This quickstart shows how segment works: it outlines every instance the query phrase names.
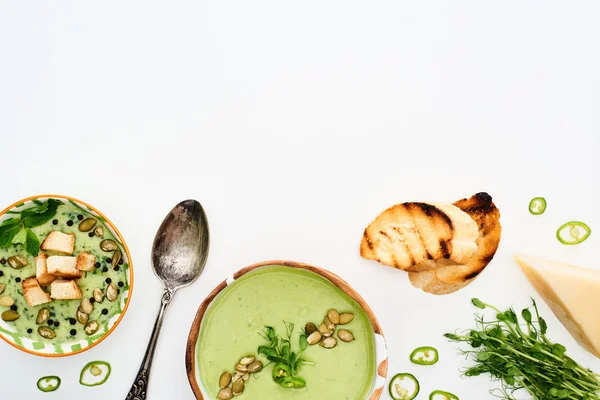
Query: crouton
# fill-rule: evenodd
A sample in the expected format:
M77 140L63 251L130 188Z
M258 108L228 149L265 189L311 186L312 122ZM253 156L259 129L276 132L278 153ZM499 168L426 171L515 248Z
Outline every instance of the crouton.
M70 255L74 252L75 234L66 234L60 231L51 231L46 237L41 245L41 249L45 251L53 251L65 254Z
M68 256L51 256L46 259L47 271L48 273L56 277L72 279L77 279L81 277L81 271L76 268L77 262L76 257Z
M71 280L65 280L59 279L54 281L51 285L51 298L59 300L73 300L82 298L82 293L79 287L75 281Z
M76 262L76 268L81 271L87 271L85 272L93 271L95 268L96 258L97 257L88 252L82 252L77 255Z
M41 253L35 258L36 268L36 276L38 283L42 286L47 286L53 281L57 278L49 273L48 275L46 261L48 257L45 253Z
M44 292L39 283L35 277L31 277L22 281L22 290L26 301L29 306L36 306L53 301L48 293Z

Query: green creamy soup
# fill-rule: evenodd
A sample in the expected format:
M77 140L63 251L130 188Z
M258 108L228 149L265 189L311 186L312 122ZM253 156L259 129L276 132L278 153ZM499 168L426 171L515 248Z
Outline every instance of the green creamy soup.
M118 239L113 235L105 223L98 217L89 213L78 206L63 200L53 218L42 225L31 228L41 243L51 231L60 231L66 234L75 234L74 250L72 256L76 256L84 250L96 256L96 268L91 272L82 272L82 277L76 280L84 298L90 298L94 303L92 312L89 316L89 321L95 320L100 323L100 333L110 318L121 312L120 306L121 294L128 289L127 272L129 267L124 250L119 244L123 257L123 262L113 268L110 262L113 252L105 252L100 249L100 242L104 239L110 239L118 243ZM58 344L91 338L84 331L84 325L76 320L76 314L82 300L58 300L32 307L28 306L23 295L22 281L30 277L36 277L36 267L33 255L27 253L24 245L12 244L5 248L0 248L0 284L6 284L6 288L0 297L9 296L14 300L14 308L18 312L19 318L6 324L14 326L17 332L36 341ZM100 288L104 294L111 281L117 285L119 295L113 303L105 297L101 303L94 302L93 295L94 288ZM101 227L103 231L103 238L94 235L94 229L89 232L82 232L77 228L83 219L92 218L97 220L95 228ZM20 269L14 269L9 266L8 258L17 255L26 257L28 265ZM51 310L49 320L39 326L36 321L39 312L44 306ZM45 326L54 330L56 337L52 339L47 339L39 335L38 330L40 326ZM6 216L18 218L21 211L38 204L30 202L13 210ZM0 313L9 309L0 305ZM39 251L51 256L57 253ZM50 285L43 289L50 294Z
M279 266L267 266L255 270L243 276L230 285L215 299L205 315L201 325L198 347L198 367L202 384L212 399L216 399L219 392L219 378L224 371L235 373L234 367L243 355L254 355L266 366L259 372L251 375L242 394L235 397L241 399L270 399L319 400L324 399L347 400L364 400L371 390L375 375L375 353L373 328L366 314L358 304L333 284L319 275L306 270ZM353 313L355 317L351 323L337 328L333 337L337 337L337 330L342 328L353 332L355 340L348 343L339 340L334 348L326 349L318 345L308 346L301 356L311 364L302 364L297 375L306 380L306 386L298 389L283 388L272 379L273 364L257 352L257 347L266 344L260 334L266 325L273 327L280 336L285 336L285 322L293 323L295 327L291 342L293 351L299 351L298 338L308 321L320 326L329 309L334 309L342 313Z

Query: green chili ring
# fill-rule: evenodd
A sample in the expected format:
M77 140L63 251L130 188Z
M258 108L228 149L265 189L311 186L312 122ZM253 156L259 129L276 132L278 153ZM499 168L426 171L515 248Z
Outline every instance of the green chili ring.
M37 387L40 391L45 392L52 392L56 390L60 387L61 381L60 377L56 376L44 376L46 377L41 377L37 382Z
M408 373L399 373L394 376L390 381L389 388L389 393L393 400L411 400L415 399L418 394L420 390L420 386L418 380L412 374ZM396 383L396 380L402 381L405 379L407 379L414 383L415 388L411 391L408 390L400 385L400 383ZM399 389L403 389L402 393Z
M437 400L433 397L436 395L444 396L443 398L438 400L459 400L458 396L455 395L449 392L439 390L435 390L430 394L429 399L430 400Z
M437 349L433 347L429 346L423 346L415 349L410 355L410 361L415 364L427 366L436 364L439 359L439 354ZM433 360L426 359L430 353L433 353Z
M529 210L531 214L536 215L540 215L544 213L546 209L547 205L547 203L544 197L536 197L531 200L529 204Z
M110 364L104 361L92 361L85 365L80 374L79 384L90 387L98 386L104 384L108 379L111 373L111 368ZM90 371L93 367L99 368L99 366L105 366L107 369L105 376L101 377L100 381L92 383L84 382L83 378L86 372ZM101 374L97 375L100 376Z
M302 388L306 386L306 381L302 378L294 376L285 376L279 383L279 385L284 388Z
M591 232L591 228L586 224L580 221L569 221L564 224L557 230L556 235L557 239L563 244L568 245L575 245L583 242L590 236ZM569 238L563 237L563 233L568 233ZM584 231L583 235L578 234L580 232L579 228Z

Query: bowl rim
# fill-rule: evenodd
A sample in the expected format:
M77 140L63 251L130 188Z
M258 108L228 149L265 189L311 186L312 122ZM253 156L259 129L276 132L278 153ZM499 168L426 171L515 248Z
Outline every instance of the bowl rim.
M234 273L230 279L225 279L218 284L201 303L191 326L189 335L187 340L185 357L186 371L191 388L197 400L204 400L205 398L196 377L196 347L200 331L201 323L208 308L214 299L231 283L247 273L259 268L267 266L282 266L307 270L322 276L359 304L369 319L373 328L374 334L379 335L385 342L385 336L379 323L374 313L368 304L359 293L352 288L347 282L337 275L325 269L304 263L286 260L271 260L256 263L243 268ZM388 367L388 358L387 351L384 346L384 358L376 367L376 376L386 379ZM383 392L383 387L376 387L368 400L376 400L380 398Z
M82 353L96 346L106 339L117 327L126 313L130 303L134 285L134 269L130 251L122 235L113 222L95 207L83 201L73 197L65 195L53 194L38 194L15 202L0 212L0 218L21 203L26 203L34 199L45 198L56 198L71 201L87 207L105 220L107 224L111 227L114 232L123 246L129 262L129 294L122 311L113 326L101 337L88 346L75 351L68 352L57 354L51 354L28 349L18 346L14 343L6 339L4 335L0 334L0 339L19 350L32 355L50 358L59 358L71 356Z

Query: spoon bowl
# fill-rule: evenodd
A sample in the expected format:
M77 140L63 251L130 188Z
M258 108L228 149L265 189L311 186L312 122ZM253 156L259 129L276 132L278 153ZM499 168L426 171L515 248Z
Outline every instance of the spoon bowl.
M209 236L207 219L204 211L200 203L194 200L187 200L178 204L167 216L163 221L155 237L152 253L152 264L154 272L167 288L175 289L186 286L194 282L200 275L204 268L208 254Z

